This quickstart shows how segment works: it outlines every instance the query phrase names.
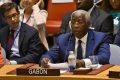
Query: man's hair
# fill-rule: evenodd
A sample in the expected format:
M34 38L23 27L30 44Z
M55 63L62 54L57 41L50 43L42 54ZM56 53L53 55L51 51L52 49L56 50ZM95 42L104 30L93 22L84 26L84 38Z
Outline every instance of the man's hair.
M90 23L90 15L87 11L83 10L78 10L74 11L71 15L71 19L72 21L72 17L75 13L79 13L80 15L84 14L85 15L86 23Z
M19 11L18 6L14 3L9 2L2 4L0 7L0 14L4 17L5 12L6 12L14 8L15 8L18 13L19 13Z

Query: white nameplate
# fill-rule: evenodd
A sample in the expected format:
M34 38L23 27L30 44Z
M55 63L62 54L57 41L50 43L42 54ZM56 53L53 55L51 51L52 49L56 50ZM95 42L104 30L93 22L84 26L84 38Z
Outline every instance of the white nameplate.
M39 76L60 76L60 69L53 69L39 68L17 68L16 72L18 76L19 75L26 75Z

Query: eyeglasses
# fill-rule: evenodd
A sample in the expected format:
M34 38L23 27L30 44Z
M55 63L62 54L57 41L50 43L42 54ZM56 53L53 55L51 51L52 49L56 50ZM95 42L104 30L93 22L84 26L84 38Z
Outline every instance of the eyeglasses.
M13 13L15 14L10 15L4 18L8 19L6 20L11 20L13 18L17 18L19 14L17 13Z

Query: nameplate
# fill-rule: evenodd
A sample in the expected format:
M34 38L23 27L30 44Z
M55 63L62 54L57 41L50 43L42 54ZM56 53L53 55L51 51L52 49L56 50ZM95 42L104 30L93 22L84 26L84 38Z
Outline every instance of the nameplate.
M73 72L74 75L83 75L87 74L93 70L90 68L78 68L80 69L75 69Z
M33 76L60 76L60 69L53 69L39 68L25 68L27 69L23 68L17 68L16 71L17 75L26 75L30 76L28 75Z
M109 71L109 78L120 78L120 71Z

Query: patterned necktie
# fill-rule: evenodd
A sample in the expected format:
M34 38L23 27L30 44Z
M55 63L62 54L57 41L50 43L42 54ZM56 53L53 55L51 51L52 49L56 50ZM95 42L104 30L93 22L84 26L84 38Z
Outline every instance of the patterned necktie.
M7 47L7 51L10 53L12 45L13 45L14 38L14 34L15 30L11 30L10 33L9 37L8 38Z
M78 40L78 44L77 53L77 59L82 59L83 58L82 51L82 46L81 45L82 41L80 40Z

